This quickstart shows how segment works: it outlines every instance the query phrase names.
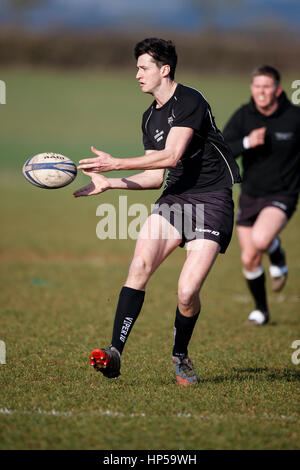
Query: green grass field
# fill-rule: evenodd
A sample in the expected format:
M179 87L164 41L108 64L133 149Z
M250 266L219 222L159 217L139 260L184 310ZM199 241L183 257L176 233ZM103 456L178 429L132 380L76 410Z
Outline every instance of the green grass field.
M292 342L300 338L299 305L299 281L300 259L299 236L300 216L296 213L281 236L288 253L289 281L281 294L271 294L268 286L272 322L261 329L247 328L243 323L253 306L241 273L239 249L235 233L226 255L220 256L203 289L202 296L203 309L194 333L189 351L200 378L199 387L179 388L175 382L171 360L174 315L177 301L177 280L185 255L185 250L176 250L154 275L148 286L144 308L127 343L123 357L122 374L117 381L106 380L89 366L89 353L93 348L107 345L110 340L115 307L120 288L125 279L134 246L134 240L101 240L96 237L97 206L103 202L118 204L119 195L128 195L128 203L141 202L150 206L160 192L155 191L107 192L100 197L73 199L72 192L89 180L81 175L68 187L53 191L42 190L32 186L22 176L21 169L25 160L36 153L51 151L66 154L76 162L83 156L89 156L91 145L118 156L136 156L142 153L140 117L152 98L142 95L135 82L134 74L96 70L89 72L60 72L24 69L1 70L0 79L7 83L7 105L0 105L1 127L1 287L0 339L6 343L6 364L0 364L0 449L178 449L299 449L299 390L300 366L292 363ZM179 81L201 89L212 105L217 124L221 128L234 109L249 98L248 77L206 77L177 75Z

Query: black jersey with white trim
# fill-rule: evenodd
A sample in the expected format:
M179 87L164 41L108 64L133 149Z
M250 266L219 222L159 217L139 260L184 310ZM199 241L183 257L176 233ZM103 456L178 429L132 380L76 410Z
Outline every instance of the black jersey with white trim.
M209 104L200 92L192 88L178 84L172 97L160 108L156 108L156 101L144 112L142 123L144 150L164 150L168 133L172 127L186 127L194 129L194 133L190 143L175 168L169 168L164 189L164 194L173 194L207 192L230 187L235 183L240 182L239 168L234 159L229 148L225 142L222 134L216 126Z

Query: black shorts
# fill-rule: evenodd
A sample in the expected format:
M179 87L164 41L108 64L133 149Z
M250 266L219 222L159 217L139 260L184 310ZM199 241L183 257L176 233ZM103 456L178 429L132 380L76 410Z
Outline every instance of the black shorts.
M237 225L244 226L252 226L261 211L266 207L276 207L282 210L286 215L289 220L296 209L297 206L298 196L283 196L273 195L262 197L255 197L248 195L242 192L239 199L239 206L236 221Z
M162 195L156 202L152 213L161 215L167 219L178 231L182 239L180 246L183 247L186 242L196 239L209 239L217 242L220 246L220 252L225 253L231 239L233 229L234 217L234 204L232 198L232 189L226 188L221 190L192 194L186 194L176 195L170 194Z

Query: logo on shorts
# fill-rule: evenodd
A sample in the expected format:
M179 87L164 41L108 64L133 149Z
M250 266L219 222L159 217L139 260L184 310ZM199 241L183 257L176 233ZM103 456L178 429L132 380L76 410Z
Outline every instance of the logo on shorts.
M196 227L195 230L196 232L200 232L209 233L213 235L218 236L220 235L220 232L213 230L208 229L204 229Z
M278 201L272 201L271 205L272 204L274 206L278 207L284 211L288 210L287 209L287 205L285 205L285 204Z

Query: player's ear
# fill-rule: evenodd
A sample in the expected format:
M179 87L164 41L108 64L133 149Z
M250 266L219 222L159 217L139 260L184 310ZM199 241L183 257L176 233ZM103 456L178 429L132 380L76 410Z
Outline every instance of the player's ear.
M281 86L279 84L276 90L276 99L277 97L278 99L281 94L283 90Z
M163 77L165 77L169 75L170 71L170 66L168 65L163 65L161 68L161 73Z

